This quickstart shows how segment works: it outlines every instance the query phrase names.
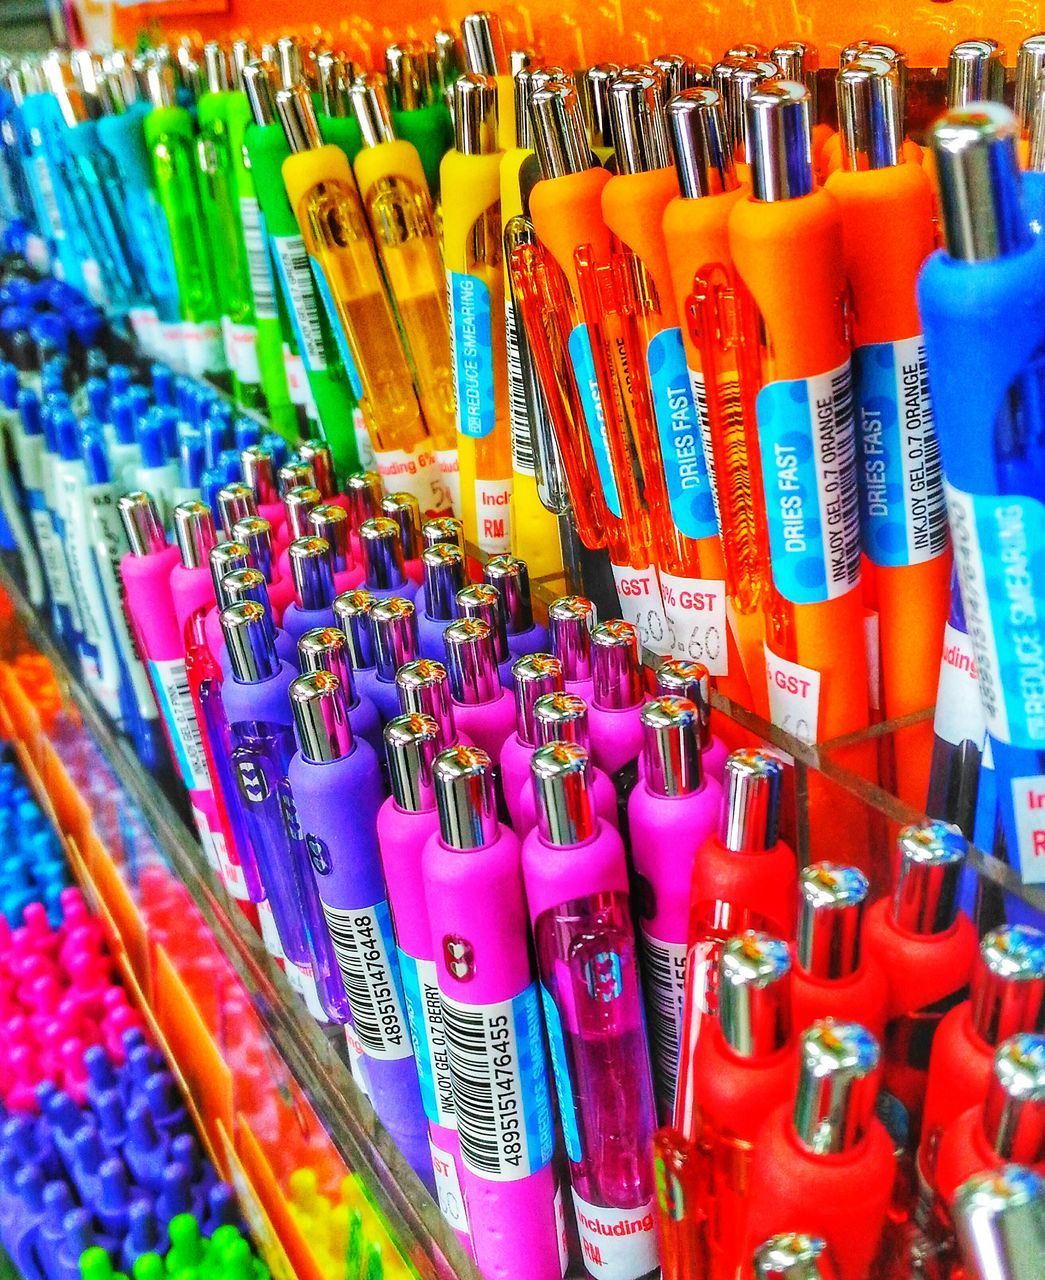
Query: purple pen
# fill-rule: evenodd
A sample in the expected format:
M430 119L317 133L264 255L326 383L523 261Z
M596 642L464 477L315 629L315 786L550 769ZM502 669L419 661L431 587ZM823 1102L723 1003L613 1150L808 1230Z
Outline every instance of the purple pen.
M490 629L499 676L503 686L511 691L513 687L513 665L516 657L509 649L505 617L499 590L494 586L484 582L467 585L457 593L456 602L458 615L462 618L473 618L485 622Z
M259 604L264 608L276 651L280 658L292 666L297 666L298 652L297 647L289 634L274 623L268 585L262 572L251 565L225 574L216 585L218 600L217 621L220 632L220 610L242 601L251 600ZM223 673L227 679L231 668L227 649L222 632L218 656Z
M381 515L393 520L398 525L404 560L404 570L408 578L419 586L423 580L423 572L421 564L422 536L421 532L422 520L418 498L407 492L397 492L383 496L381 503Z
M300 538L311 536L320 536L311 524L311 513L322 504L322 496L317 488L307 485L296 485L285 490L282 498L285 514L288 545L279 555L277 563L277 570L280 576L287 576L291 573L289 559L289 544Z
M460 1143L465 1196L476 1261L487 1280L560 1280L566 1268L553 1164L554 1128L538 994L531 961L530 937L518 839L498 822L491 757L480 748L459 746L440 753L432 767L440 829L430 837L422 853L422 872L433 942Z
M665 1121L670 1118L674 1104L681 1034L690 891L694 857L706 838L717 831L722 800L720 783L704 774L700 744L699 709L688 699L666 696L647 702L640 711L644 740L643 769L628 802L628 823L636 885L636 909L659 1110Z
M300 746L289 767L289 777L323 911L348 996L355 1036L362 1043L371 1098L376 1112L415 1171L430 1187L433 1182L427 1127L404 1004L397 954L377 844L377 816L383 798L378 757L364 741L353 738L340 680L328 671L316 671L296 678L289 690ZM351 804L351 821L346 821L346 803Z
M226 539L235 539L234 527L240 521L257 515L256 501L254 491L250 486L242 482L235 482L218 490L216 497L217 517Z
M377 516L363 522L359 529L360 545L364 571L364 587L377 598L400 597L411 599L416 595L417 584L406 577L402 542L398 522L383 516Z
M510 555L492 557L484 567L484 580L499 590L509 649L516 658L528 653L544 652L549 648L550 641L547 629L534 621L527 563L523 560Z
M362 524L380 514L380 506L383 496L383 483L379 474L374 471L361 471L349 475L345 480L344 489L347 506L352 523L354 536L358 539Z
M686 659L668 658L661 662L656 674L657 694L686 698L693 702L699 712L700 743L703 769L709 775L721 783L725 775L725 765L729 752L723 740L711 732L711 679L707 667L698 662Z
M234 525L232 533L235 540L245 543L249 547L252 566L262 572L268 585L275 619L280 621L287 605L294 599L294 586L291 578L278 578L275 562L272 525L267 519L256 515L242 518Z
M297 447L298 458L308 464L312 468L313 482L323 495L324 502L328 501L337 494L337 485L332 453L328 445L316 440L302 441Z
M419 645L421 654L426 657L441 659L444 653L443 634L446 628L457 616L457 594L467 584L466 567L463 552L456 543L440 542L424 549L421 558L423 582L415 597L418 614ZM425 525L426 530L436 521Z
M560 741L575 743L590 751L587 704L578 694L567 692L558 692L539 696L533 707L535 742L537 747ZM619 819L619 801L613 782L605 772L590 760L587 771L588 787L597 816L616 829ZM528 776L527 783L522 789L520 803L520 820L524 831L529 832L536 824L536 804L532 783Z
M378 756L383 750L382 721L377 709L370 698L360 694L356 691L348 637L337 627L324 627L307 632L298 640L297 661L302 674L326 669L339 677L347 705L350 724L354 735L365 740Z
M329 544L322 538L308 536L294 540L289 547L289 563L296 596L284 609L282 627L297 641L305 632L319 627L333 625L335 620L332 609L335 593Z
M596 622L595 605L585 597L573 595L560 597L550 605L548 627L551 650L562 662L566 690L581 695L590 706L593 694L591 642L591 632Z
M593 690L589 713L593 759L611 776L639 757L643 742L640 712L646 697L640 660L638 630L630 623L618 619L597 625L591 632Z
M351 538L351 524L349 515L343 507L331 502L324 502L309 511L309 532L326 540L330 546L336 593L354 589L362 584L364 575L362 565L355 562Z
M515 728L514 698L501 684L496 663L491 630L487 624L477 619L458 619L444 631L444 647L457 724L464 733L495 760L499 760L503 745Z
M534 708L538 697L563 691L562 667L560 661L550 654L535 653L521 657L513 664L515 731L504 741L499 760L503 793L513 828L521 841L532 825L525 822L523 797L526 792L532 793L530 764L537 742Z
M627 860L619 833L595 816L587 783L588 753L576 743L557 742L537 749L531 768L537 808L537 826L523 842L522 867L536 949L544 1012L584 1264L597 1280L637 1280L657 1267L657 1245L653 1217L653 1172L649 1154L656 1125L652 1080L643 1014L636 943L630 914Z
M471 1248L461 1182L460 1151L432 938L422 877L422 852L428 840L439 831L432 773L435 758L442 748L440 727L431 716L415 713L398 716L385 725L384 741L392 792L377 814L377 837L398 946L399 966L424 1108L427 1116L438 1202L442 1214L469 1253Z
M219 614L223 606L220 584L225 575L250 566L250 552L246 544L228 540L214 544L207 553L216 602L207 612L204 625L204 635L207 647L216 661L220 661L223 643Z
M442 662L426 658L420 658L401 665L395 675L400 707L402 713L416 713L431 716L439 727L441 750L460 743L470 746L470 741L456 726L452 694L447 669Z

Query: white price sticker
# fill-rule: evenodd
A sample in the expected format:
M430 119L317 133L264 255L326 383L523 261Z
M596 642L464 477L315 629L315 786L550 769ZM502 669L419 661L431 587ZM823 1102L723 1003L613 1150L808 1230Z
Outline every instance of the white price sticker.
M945 628L943 648L934 721L934 733L942 740L956 746L969 740L977 745L983 743L986 733L986 725L979 695L976 662L969 636L948 623Z
M138 307L129 309L128 321L139 344L145 352L151 356L158 356L161 336L161 324L158 314L153 307Z
M209 867L220 877L221 871L218 847L209 826L208 820L202 811L195 806L191 806L192 815L204 854Z
M475 493L477 532L477 544L480 550L490 555L504 554L511 550L511 507L512 483L510 479L494 480L477 480L475 482Z
M285 963L285 956L269 900L265 899L257 904L257 911L263 944L271 957L281 964ZM288 981L293 982L288 974Z
M440 473L443 486L448 495L449 504L454 515L460 518L461 512L459 457L456 448L435 451L436 464Z
M1045 883L1045 774L1011 779L1013 805L1018 844L1018 865L1020 877L1024 884L1036 884Z
M381 476L385 493L407 492L417 499L423 516L427 518L447 506L433 451L420 443L410 450L400 449L374 452L377 473Z
M880 630L878 612L868 609L865 613L865 642L868 676L869 707L876 712L882 709L882 684Z
M728 675L728 629L724 583L720 580L710 580L676 577L660 571L659 578L664 610L673 630L672 656L702 663L713 677Z
M821 676L819 672L775 655L765 646L765 654L771 722L804 743L811 744L817 740Z
M374 470L376 466L376 461L370 436L362 413L357 404L353 412L353 426L361 470Z
M225 368L225 359L220 328L217 324L184 322L181 326L181 339L184 363L186 371L193 376L198 377L213 373L222 372Z
M639 570L628 566L611 565L620 605L620 616L638 628L641 645L658 654L671 653L671 627L666 616L656 569L651 565Z
M258 385L261 379L257 351L257 331L256 326L236 323L228 317L222 317L221 325L224 354L227 365L241 383L249 385Z
M573 1197L584 1264L587 1272L598 1280L628 1280L651 1273L657 1267L657 1246L652 1200L637 1208L617 1209L594 1205L583 1199L574 1188Z
M452 1155L436 1145L430 1136L429 1140L439 1208L444 1219L455 1231L468 1232L468 1224L464 1199L456 1166Z

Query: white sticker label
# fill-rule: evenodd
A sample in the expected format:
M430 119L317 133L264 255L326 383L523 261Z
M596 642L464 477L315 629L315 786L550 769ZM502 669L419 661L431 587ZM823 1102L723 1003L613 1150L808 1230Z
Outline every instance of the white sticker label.
M300 353L308 370L319 371L326 368L320 307L308 253L300 235L276 236L272 240L276 261L291 317Z
M475 482L475 492L477 531L477 544L480 550L491 555L503 554L510 551L511 539L511 510L512 480L476 480Z
M765 646L765 654L771 723L808 745L817 741L821 673L775 655Z
M220 877L221 871L217 848L207 818L202 811L195 806L191 806L192 815L203 851L209 867Z
M158 356L161 331L160 320L158 314L154 308L146 307L136 307L130 309L128 313L128 320L132 330L139 344L145 352L151 356Z
M256 326L236 323L228 317L222 317L221 326L225 359L229 368L242 384L255 385L260 384L260 370L257 353L257 331Z
M659 579L664 610L673 630L672 656L699 662L705 665L712 676L728 675L728 631L725 590L723 581L676 577L660 571Z
M361 410L357 405L353 411L353 427L361 469L370 471L376 469L376 460L371 439Z
M314 1020L321 1023L325 1023L329 1021L320 999L317 981L310 965L287 964L287 973L294 969L297 974L298 990L304 1001L307 1011Z
M413 1049L405 1015L393 934L387 901L355 910L344 910L321 903L342 977L356 1033L369 1057L385 1060L395 1060L412 1057Z
M223 834L219 832L214 835L221 878L227 891L233 899L240 901L250 900L243 871L241 865L232 858Z
M868 676L869 707L874 711L880 711L882 706L879 614L875 611L869 609L865 614L864 624L865 632L865 642Z
M371 1096L369 1085L365 1071L365 1054L363 1046L356 1035L353 1026L349 1023L344 1028L351 1076L359 1089L369 1100Z
M51 259L46 241L39 234L31 233L27 236L26 245L26 258L30 265L40 272L45 273L49 270Z
M465 1204L455 1163L452 1155L437 1146L430 1136L429 1141L438 1202L441 1215L452 1229L462 1232L469 1232Z
M1045 775L1014 778L1011 783L1015 821L1019 850L1018 863L1021 881L1026 884L1045 883Z
M90 258L82 261L81 270L89 299L97 305L103 307L107 305L107 296L100 265L96 259Z
M433 451L425 445L420 444L409 450L400 449L374 452L377 473L381 476L386 493L407 492L417 499L423 515L427 517L438 511L445 509L447 505Z
M224 353L220 328L217 324L184 322L180 325L180 334L184 363L187 372L196 377L223 371L225 367Z
M565 1205L561 1184L557 1182L554 1201L554 1210L561 1277L565 1277L569 1266L569 1254L570 1244L569 1233L566 1220Z
M585 1270L597 1280L633 1280L657 1268L658 1254L652 1200L633 1209L615 1209L590 1204L573 1189L573 1197Z
M461 512L459 456L456 448L435 451L436 463L454 515L460 518Z
M968 740L978 746L983 743L986 732L986 726L978 688L977 668L971 642L967 634L956 629L948 623L945 628L943 650L934 719L934 733L942 740L956 746Z
M281 963L285 963L285 955L276 925L271 906L269 900L265 899L256 904L263 944L271 957Z
M431 1122L445 1128L454 1129L457 1125L453 1102L453 1089L444 1029L442 1004L434 961L416 958L399 949L400 973L422 1099L426 1114Z
M210 791L210 784L202 738L192 699L184 659L179 658L161 661L151 661L149 665L161 710L168 724L183 780L188 790Z
M309 399L310 391L304 364L300 356L290 350L289 345L283 344L283 361L287 379L289 396L292 403L296 405L305 405Z
M687 947L686 942L665 942L640 929L639 936L646 1001L647 1023L658 1098L666 1108L673 1107L677 1083L684 996Z
M620 616L637 627L641 646L659 654L671 653L671 629L665 611L656 569L651 565L639 570L626 566L611 565L620 605Z

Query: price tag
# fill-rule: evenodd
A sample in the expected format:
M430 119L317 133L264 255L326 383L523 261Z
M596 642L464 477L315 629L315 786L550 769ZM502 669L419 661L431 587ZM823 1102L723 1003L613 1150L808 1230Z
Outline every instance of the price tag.
M696 661L705 665L712 676L728 675L728 632L724 583L720 580L708 580L678 577L661 572L659 578L664 611L673 631L672 656Z
M775 655L765 646L765 653L771 722L804 743L813 744L817 739L821 673Z
M637 627L641 645L658 654L669 654L672 650L672 630L665 611L656 569L651 565L641 569L611 565L620 605L620 616Z

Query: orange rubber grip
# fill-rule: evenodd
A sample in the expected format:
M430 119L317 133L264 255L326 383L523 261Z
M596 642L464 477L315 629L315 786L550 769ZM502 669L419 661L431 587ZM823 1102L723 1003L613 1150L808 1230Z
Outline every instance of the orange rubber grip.
M677 172L673 166L640 174L612 175L602 192L602 213L606 225L617 238L642 260L657 291L661 314L661 329L679 325L668 255L663 229L664 216L669 202L679 194Z
M585 171L538 182L530 193L530 215L539 239L556 260L568 279L575 298L579 295L574 253L578 246L591 245L596 262L607 262L610 250L610 235L602 216L601 201L602 193L611 176L604 168L596 167Z

